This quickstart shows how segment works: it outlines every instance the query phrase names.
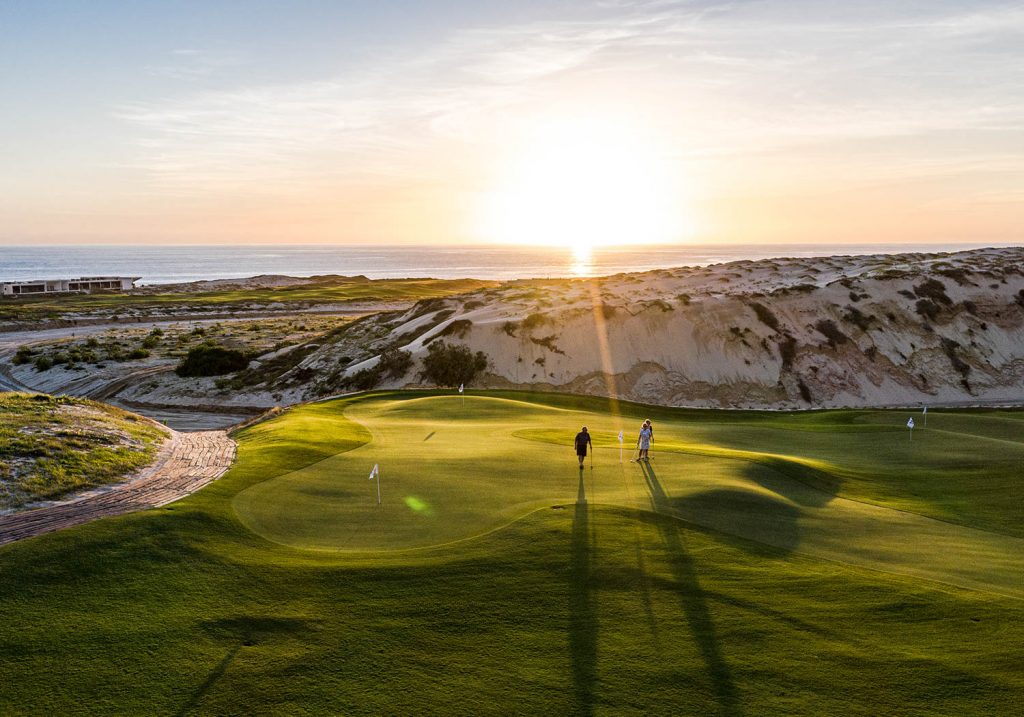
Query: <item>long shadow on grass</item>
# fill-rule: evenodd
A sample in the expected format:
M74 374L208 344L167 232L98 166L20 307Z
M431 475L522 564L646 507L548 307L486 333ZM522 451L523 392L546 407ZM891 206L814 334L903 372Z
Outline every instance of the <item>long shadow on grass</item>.
M597 640L597 626L596 603L592 583L593 548L589 517L589 512L584 483L584 472L580 471L577 501L575 505L572 533L570 587L570 612L569 637L575 700L578 714L589 715L593 714L594 695L596 678Z
M225 656L211 672L206 679L196 690L189 699L176 714L176 717L183 717L191 712L196 708L203 697L216 682L221 678L240 649L243 645L239 644L229 650Z
M679 526L666 517L656 521L668 553L668 561L677 585L685 616L706 666L715 698L718 702L720 714L729 717L737 717L742 714L739 704L737 691L728 666L721 651L706 599L697 577L696 569L684 543L683 533ZM658 513L669 514L673 512L672 504L650 464L641 462L640 466L650 493L652 506Z
M242 646L253 646L275 637L301 635L310 629L311 623L305 619L258 616L237 616L233 617L205 621L200 625L203 630L213 636L236 643L213 669L176 714L176 717L183 717L196 709L203 697L223 676Z

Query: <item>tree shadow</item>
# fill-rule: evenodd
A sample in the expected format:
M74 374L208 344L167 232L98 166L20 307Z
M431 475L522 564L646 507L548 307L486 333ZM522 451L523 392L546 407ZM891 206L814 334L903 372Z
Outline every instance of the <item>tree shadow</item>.
M660 512L676 516L705 527L777 548L788 553L792 551L799 545L801 537L798 521L802 511L787 501L756 491L730 488L712 490L673 499L666 498L662 505L654 506Z
M569 641L570 645L575 703L579 714L592 715L593 711L596 676L597 644L597 626L596 603L593 588L593 543L583 473L580 471L577 500L575 504L571 545Z
M775 457L771 457L757 463L748 463L743 470L743 476L755 483L801 506L810 507L822 507L832 501L837 495L843 482L839 477L797 462Z
M742 714L739 703L739 697L728 666L720 648L706 598L697 578L696 569L686 549L682 528L669 519L663 518L656 522L668 552L668 561L677 585L685 617L706 666L712 690L719 706L719 713L727 717L737 717ZM674 512L672 502L664 490L654 470L649 463L641 462L640 466L650 493L653 506L658 513L669 514Z
M239 616L205 621L199 626L206 632L215 637L224 639L236 643L196 689L182 707L176 713L176 717L183 717L196 709L203 697L223 676L241 648L255 646L264 640L283 635L290 636L310 630L311 625L310 621L297 618Z
M640 588L640 595L646 618L654 643L655 651L660 655L662 651L659 630L653 608L650 591L650 577L647 570L641 540L639 526L635 526L635 549L637 564L638 580Z

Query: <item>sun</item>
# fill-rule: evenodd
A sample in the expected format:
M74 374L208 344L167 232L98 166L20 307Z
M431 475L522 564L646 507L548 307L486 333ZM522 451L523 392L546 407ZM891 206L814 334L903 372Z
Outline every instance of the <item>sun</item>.
M546 123L531 133L504 164L492 190L486 194L480 209L480 233L490 242L570 248L578 261L586 258L593 247L658 244L682 240L687 235L679 180L663 153L639 129L624 124L588 120Z

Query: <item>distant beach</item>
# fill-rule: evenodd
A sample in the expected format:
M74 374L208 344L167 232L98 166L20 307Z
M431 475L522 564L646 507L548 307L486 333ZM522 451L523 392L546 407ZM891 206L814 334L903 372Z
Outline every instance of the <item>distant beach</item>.
M684 265L704 265L746 259L888 253L955 251L986 246L980 243L953 244L763 245L684 245L595 249L589 261L578 261L569 250L532 247L486 246L411 247L407 246L307 246L296 245L224 246L0 246L0 281L109 275L138 276L142 285L171 283L272 274L307 276L327 274L362 275L375 279L413 277L503 279L598 275L649 270Z

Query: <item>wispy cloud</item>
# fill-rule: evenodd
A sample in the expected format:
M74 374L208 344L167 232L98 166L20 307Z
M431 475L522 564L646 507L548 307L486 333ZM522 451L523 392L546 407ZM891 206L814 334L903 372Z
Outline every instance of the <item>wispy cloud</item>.
M138 166L162 183L182 187L213 187L337 179L356 174L408 178L435 171L423 158L449 150L454 143L486 142L499 126L564 102L601 100L657 115L656 123L673 128L674 145L665 149L683 158L739 152L771 152L807 144L956 131L980 133L1024 129L1024 6L994 2L963 10L909 8L905 12L879 2L837 20L815 2L795 10L792 3L605 2L592 19L456 30L422 54L375 60L335 78L179 94L161 101L119 106L115 115L137 127ZM177 55L178 77L189 78L220 70L232 59L185 49ZM1024 148L1015 147L1016 156L1024 163Z

